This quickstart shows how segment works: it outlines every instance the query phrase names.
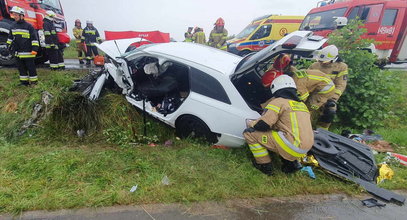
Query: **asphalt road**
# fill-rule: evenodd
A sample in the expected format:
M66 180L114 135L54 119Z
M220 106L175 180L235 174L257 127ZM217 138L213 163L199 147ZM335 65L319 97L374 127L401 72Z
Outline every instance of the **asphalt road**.
M33 220L47 219L52 220L115 220L145 219L147 220L156 219L174 220L193 219L245 219L308 219L312 220L319 219L367 219L371 220L396 219L406 219L407 206L400 206L389 203L383 208L376 207L370 208L363 206L360 200L370 198L370 194L357 197L348 197L344 195L316 195L314 196L300 196L285 198L268 198L244 200L234 200L223 202L211 202L193 203L189 205L171 204L144 205L112 207L107 208L72 210L65 210L53 212L45 212L41 211L27 212L19 216L15 216L14 219ZM0 216L0 219L11 220L12 216ZM406 191L400 193L407 195Z

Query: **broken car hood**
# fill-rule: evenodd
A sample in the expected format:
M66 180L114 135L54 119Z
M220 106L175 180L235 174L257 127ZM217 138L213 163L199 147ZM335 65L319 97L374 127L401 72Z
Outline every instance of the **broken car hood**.
M96 44L97 48L104 52L107 55L112 58L116 60L116 58L121 56L125 53L126 53L127 48L134 43L143 42L143 41L147 42L151 42L147 40L142 38L132 38L130 39L126 39L114 40L106 41L100 44Z

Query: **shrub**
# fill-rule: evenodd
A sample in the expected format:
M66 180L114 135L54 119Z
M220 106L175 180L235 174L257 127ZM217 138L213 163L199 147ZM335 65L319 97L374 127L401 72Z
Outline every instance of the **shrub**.
M383 122L390 117L389 108L393 103L393 92L397 84L396 78L392 72L388 71L381 71L375 64L377 57L373 54L364 48L369 47L373 41L366 39L362 39L361 35L365 33L367 29L363 28L363 23L359 20L351 20L348 25L340 29L336 30L329 35L329 43L337 46L340 52L340 56L349 67L349 79L347 88L344 94L341 98L338 113L338 117L343 126L361 127L365 128L370 127L375 127L383 125Z

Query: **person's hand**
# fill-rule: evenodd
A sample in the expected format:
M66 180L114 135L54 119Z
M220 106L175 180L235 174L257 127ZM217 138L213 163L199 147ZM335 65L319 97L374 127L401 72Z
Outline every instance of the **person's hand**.
M31 51L32 56L33 55L37 55L37 51Z
M248 119L247 118L246 123L247 128L253 127L254 120Z

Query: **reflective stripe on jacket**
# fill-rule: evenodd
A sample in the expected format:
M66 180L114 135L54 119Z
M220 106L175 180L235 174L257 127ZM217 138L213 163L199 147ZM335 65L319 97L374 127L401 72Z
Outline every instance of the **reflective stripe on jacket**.
M43 21L44 21L43 28L45 39L45 43L47 48L52 47L50 46L55 46L59 43L57 35L56 28L53 22L48 19L45 18Z
M319 62L314 62L309 68L309 69L322 71L324 73L333 80L333 82L335 85L335 94L332 98L333 100L338 101L340 97L346 89L348 77L348 67L345 63L341 62L337 62L326 64L322 64Z
M81 40L81 42L85 42L87 46L94 46L96 42L97 43L102 41L101 40L99 33L97 29L93 27L92 28L86 27L83 30Z
M209 38L208 45L217 48L221 48L226 42L228 35L227 29L223 28L223 31L219 33L214 29L211 32Z

